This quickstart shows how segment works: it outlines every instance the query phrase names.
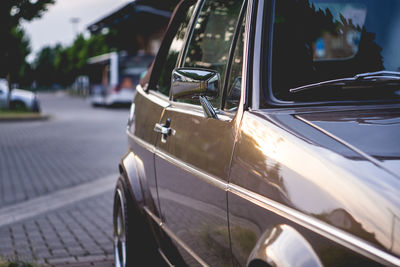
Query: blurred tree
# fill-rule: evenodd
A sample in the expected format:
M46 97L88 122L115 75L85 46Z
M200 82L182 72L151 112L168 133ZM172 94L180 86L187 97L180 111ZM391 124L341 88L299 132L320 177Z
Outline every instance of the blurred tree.
M29 45L29 40L25 34L24 30L19 27L14 27L11 32L10 38L8 41L10 42L10 46L4 54L7 56L9 60L7 65L7 69L11 79L11 82L21 82L30 71L30 65L26 62L25 58L28 56L31 51Z
M54 66L55 59L56 59L63 49L59 44L53 47L47 46L43 48L38 54L33 64L34 72L34 76L37 84L44 86L49 87L57 82L58 74Z
M0 47L0 77L6 77L9 83L18 81L25 73L27 71L28 65L25 60L30 51L29 48L29 40L20 26L21 20L29 21L42 15L46 11L49 4L53 4L56 0L0 0L0 34L1 38Z
M106 42L106 37L102 35L93 35L87 39L82 35L78 35L72 44L69 46L64 47L59 44L53 47L44 47L38 54L34 62L34 72L36 80L39 86L50 87L56 85L67 86L74 82L75 78L80 75L86 75L88 71L87 66L87 60L91 57L103 54L108 52L111 50Z

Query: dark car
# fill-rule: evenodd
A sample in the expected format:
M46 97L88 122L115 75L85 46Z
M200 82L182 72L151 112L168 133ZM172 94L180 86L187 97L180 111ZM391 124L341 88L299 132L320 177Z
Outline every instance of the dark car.
M185 266L400 266L400 0L184 0L177 6L161 47L152 67L137 89L127 128L129 149L121 161L114 202L115 266Z

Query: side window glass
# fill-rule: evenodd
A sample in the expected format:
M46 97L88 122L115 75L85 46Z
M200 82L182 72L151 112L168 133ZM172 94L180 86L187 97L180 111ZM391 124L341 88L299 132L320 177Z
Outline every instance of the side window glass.
M240 29L236 45L235 44L234 56L233 54L232 64L227 87L227 91L224 109L228 111L236 111L238 106L241 94L242 69L243 63L243 59L244 39L245 37L244 32L245 26L245 22L243 22Z
M179 26L175 35L168 50L166 58L164 62L164 66L162 67L159 79L157 83L157 90L163 94L167 96L169 95L171 81L171 77L172 71L175 68L179 53L183 49L184 45L184 39L189 23L194 11L195 7L194 3L188 10L186 15Z
M197 20L184 63L184 67L204 68L218 71L221 78L221 82L224 80L226 66L229 56L229 52L241 8L244 0L233 1L219 0L209 0L205 2ZM220 108L220 103L222 94L221 91L218 97L210 101L215 108ZM223 87L223 84L220 85L220 91ZM197 99L197 104L199 103Z

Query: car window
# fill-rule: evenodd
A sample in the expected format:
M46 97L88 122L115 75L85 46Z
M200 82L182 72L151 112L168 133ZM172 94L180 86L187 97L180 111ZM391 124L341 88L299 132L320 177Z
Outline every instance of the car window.
M244 35L245 23L244 21L241 25L238 38L235 46L231 69L230 71L227 88L227 95L224 107L225 110L230 111L236 111L239 103L241 92L242 71L243 61Z
M175 68L180 51L184 48L184 40L187 29L195 8L195 0L189 8L186 14L181 22L169 47L160 75L159 79L157 83L157 90L168 97L170 89L171 82L171 78L172 70Z
M272 92L275 98L288 101L341 100L355 100L385 98L399 98L399 91L395 91L400 87L398 82L377 83L372 79L359 79L360 83L350 80L371 73L381 72L377 75L385 76L383 71L390 72L379 81L400 75L400 49L392 49L399 46L400 34L398 30L398 24L392 19L400 16L400 3L396 0L377 1L361 0L282 0L276 2L273 31L272 70ZM345 78L349 80L335 83L334 80ZM264 43L270 42L267 35ZM317 85L329 81L334 81L327 84ZM311 90L302 91L306 87Z
M223 82L224 80L226 66L229 56L230 47L235 31L240 11L244 0L240 1L210 0L205 2L203 7L196 22L189 46L184 61L184 67L191 67L209 69L218 71ZM214 107L219 108L222 95L220 91L219 97L210 100ZM199 104L199 100L190 100L191 103ZM224 87L221 84L220 90ZM187 100L177 100L187 102Z

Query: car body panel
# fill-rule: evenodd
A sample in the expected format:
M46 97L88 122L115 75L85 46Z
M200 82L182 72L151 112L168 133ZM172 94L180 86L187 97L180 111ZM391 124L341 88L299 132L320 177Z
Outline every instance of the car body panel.
M277 225L265 232L258 240L257 244L254 248L248 260L248 265L257 260L263 260L267 259L267 262L272 266L301 266L318 267L322 266L320 261L313 249L301 234L288 225Z
M132 89L121 89L118 91L112 91L106 94L104 94L95 90L90 100L93 105L103 106L124 105L129 105L134 99L135 95L135 91Z
M336 239L330 235L333 231L327 229L320 231L309 225L316 225L310 221L298 219L301 217L292 216L293 212L286 213L287 209L284 206L274 205L270 201L260 201L252 198L246 194L239 194L236 190L228 195L229 209L230 234L232 239L232 249L235 266L251 266L252 261L259 259L261 262L270 264L270 266L310 266L310 260L316 265L318 261L324 266L388 266L392 265L385 261L381 261L377 258L371 259L370 255L364 255L362 249L357 251L347 246L341 244L342 240L338 238ZM296 250L292 251L288 255L284 253L286 249L283 245L287 244L284 239L278 240L276 244L273 239L281 237L270 234L273 230L283 225L292 228L297 234L293 237L295 242L300 246ZM305 253L300 257L296 257L297 261L291 258L300 253ZM276 245L281 245L280 251L276 251ZM254 255L253 251L258 250L259 254ZM260 248L260 243L265 245ZM268 203L273 205L267 205L264 203ZM271 253L261 253L266 251Z
M395 176L359 155L356 159L332 151L306 138L300 140L286 130L275 124L267 111L256 114L245 113L233 159L230 179L231 183L314 218L330 225L390 253L398 254L399 242L393 237L398 235L398 229L393 224L399 212L399 199L396 192L400 185L399 179ZM229 211L238 216L237 212L229 198ZM377 215L382 219L378 226L375 222ZM293 116L288 113L282 116ZM240 214L242 218L249 216Z
M104 100L105 105L109 106L119 104L130 104L133 100L135 96L135 91L131 89L121 89L117 92L113 92L106 96Z
M150 194L151 198L154 202L155 206L154 207L153 213L159 215L160 213L160 208L158 203L158 199L154 163L154 156L156 141L158 136L154 129L154 125L159 122L163 111L168 102L163 101L148 93L145 93L139 85L137 88L138 92L137 97L135 97L134 106L133 117L127 127L128 139L128 143L130 151L134 151L135 155L141 160L143 168L143 178L148 186L150 192L146 192L146 194ZM151 113L147 111L151 109Z
M228 117L225 121L205 118L201 107L178 103L172 103L163 114L162 123L170 119L173 133L167 137L164 144L161 139L157 141L156 164L157 183L162 214L165 223L190 250L195 251L198 257L211 266L230 265L231 261L228 233L227 213L225 184L227 183L232 150L237 129L234 120ZM191 129L189 136L187 129Z
M36 94L30 91L19 89L13 89L11 92L10 102L14 102L18 101L24 104L27 109L31 111L39 111L40 109L39 101ZM1 93L0 94L0 108L5 108L7 105L7 100L9 92L8 88L4 87L3 87L1 88L0 89Z
M127 125L130 148L143 164L144 173L149 184L152 199L157 199L154 211L144 205L143 209L157 228L156 234L162 254L168 264L196 266L255 266L259 263L272 266L400 266L399 140L399 104L391 102L367 103L348 102L282 103L265 101L269 84L263 84L263 72L271 66L262 62L265 50L271 49L272 42L263 48L263 35L271 32L273 17L269 17L274 1L249 1L246 19L241 100L235 114L217 110L218 118L206 118L200 105L184 104L156 92L156 86L145 91L139 87L135 102L134 124ZM185 49L181 49L175 67L183 67ZM153 131L157 123L160 129L165 128L164 134ZM186 31L185 36L190 39L190 31Z

